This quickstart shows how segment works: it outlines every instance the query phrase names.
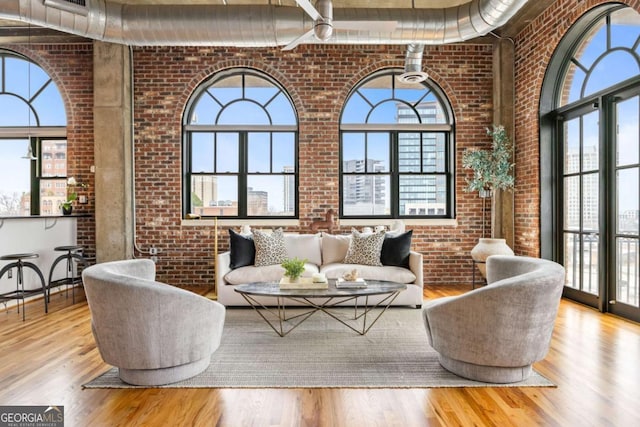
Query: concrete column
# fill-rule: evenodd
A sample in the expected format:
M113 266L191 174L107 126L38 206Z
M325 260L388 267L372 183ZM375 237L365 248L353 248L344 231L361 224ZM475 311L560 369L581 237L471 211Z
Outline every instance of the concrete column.
M133 215L131 113L130 57L128 47L123 45L94 41L94 145L95 167L95 188L96 256L98 262L133 258Z
M515 94L514 89L514 70L515 66L514 43L509 39L499 39L494 42L493 59L493 122L497 125L503 125L510 140L515 144L514 113ZM492 237L506 239L506 243L512 248L514 247L514 200L512 191L496 191L493 198L492 211Z

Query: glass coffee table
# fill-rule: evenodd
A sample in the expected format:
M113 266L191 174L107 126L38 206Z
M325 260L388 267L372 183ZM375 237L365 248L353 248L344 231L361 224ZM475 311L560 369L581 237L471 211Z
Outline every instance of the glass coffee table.
M368 331L377 321L402 291L406 289L406 284L385 281L367 280L367 286L363 288L336 288L335 280L329 280L327 289L280 289L279 284L271 282L263 282L237 285L234 290L242 295L250 305L279 336L283 337L317 312L322 312L361 335L365 335ZM287 316L287 305L292 301L303 308L304 312L293 315ZM352 311L347 308L337 307L345 303L353 304L353 316L345 316L343 310ZM268 304L258 301L257 297L268 297L273 298L274 304ZM369 301L370 296L381 296L382 300L370 305Z

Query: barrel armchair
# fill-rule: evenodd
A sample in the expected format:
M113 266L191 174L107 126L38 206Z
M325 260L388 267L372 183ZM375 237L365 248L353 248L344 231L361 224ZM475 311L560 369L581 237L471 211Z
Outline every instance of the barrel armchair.
M155 281L155 263L147 258L103 263L87 267L82 274L91 317L92 329L97 346L104 361L119 368L119 376L124 382L137 385L160 385L180 381L196 375L208 367L212 353L219 347L225 319L225 308L220 304L188 291Z
M565 273L563 266L551 261L527 257L494 255L487 259L487 286L473 290L458 296L441 298L428 302L423 309L423 316L430 345L439 353L439 362L446 369L460 376L474 380L493 383L510 383L525 380L532 373L532 364L544 358L548 351L563 289Z

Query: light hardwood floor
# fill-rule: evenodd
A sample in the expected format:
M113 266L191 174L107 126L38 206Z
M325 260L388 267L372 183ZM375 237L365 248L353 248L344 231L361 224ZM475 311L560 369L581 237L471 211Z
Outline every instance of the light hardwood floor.
M507 425L618 426L640 425L640 326L568 301L562 301L550 352L545 360L534 365L539 372L557 384L558 388L511 388L507 387L444 389L162 389L128 390L82 389L81 385L108 369L99 356L91 334L88 308L85 302L73 304L61 294L53 296L49 315L43 315L41 303L28 304L26 323L11 309L9 313L0 313L0 405L64 405L66 426L333 426ZM468 286L429 287L425 292L427 299L468 291Z

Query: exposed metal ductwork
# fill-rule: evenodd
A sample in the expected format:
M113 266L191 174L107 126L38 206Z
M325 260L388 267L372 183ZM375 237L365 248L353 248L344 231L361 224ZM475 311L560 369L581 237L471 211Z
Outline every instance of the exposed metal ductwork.
M428 79L428 74L422 70L422 60L424 49L424 44L413 44L408 45L405 60L404 72L396 78L401 82L406 83L419 83Z
M284 46L313 27L313 21L298 7L262 5L130 5L101 0L86 0L86 15L45 4L44 0L3 0L0 6L0 18L20 21L93 39L129 45L146 46L162 45L173 46L224 46L257 47ZM459 6L440 9L370 9L364 8L334 9L334 19L340 21L374 20L399 22L393 32L336 31L330 40L322 43L341 44L412 44L434 45L460 42L484 35L504 25L528 0L473 0Z

